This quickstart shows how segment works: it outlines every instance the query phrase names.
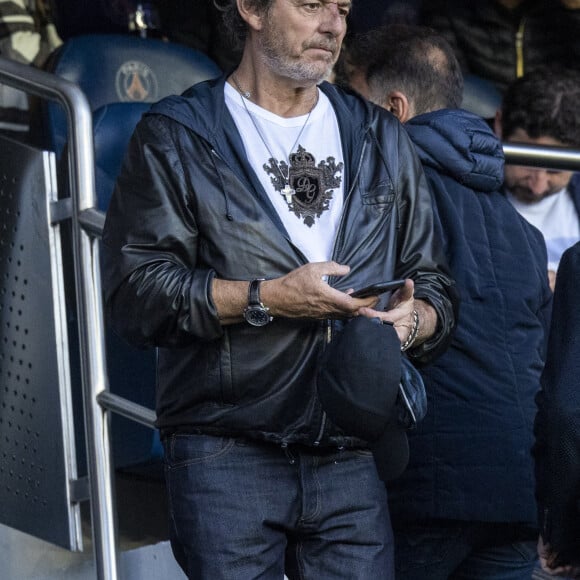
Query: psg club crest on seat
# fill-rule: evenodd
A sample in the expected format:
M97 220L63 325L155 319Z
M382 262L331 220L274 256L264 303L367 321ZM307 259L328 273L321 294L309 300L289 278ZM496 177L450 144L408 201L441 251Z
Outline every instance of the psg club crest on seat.
M314 156L299 145L297 152L290 155L290 166L284 161L279 162L272 158L263 167L266 173L270 175L274 188L284 196L290 210L310 228L315 223L315 219L320 217L324 211L328 211L334 188L340 187L341 181L342 163L337 164L334 157L329 157L317 165Z
M158 100L158 84L156 76L149 66L142 62L136 61L126 61L118 70L116 76L116 92L121 102L152 102Z

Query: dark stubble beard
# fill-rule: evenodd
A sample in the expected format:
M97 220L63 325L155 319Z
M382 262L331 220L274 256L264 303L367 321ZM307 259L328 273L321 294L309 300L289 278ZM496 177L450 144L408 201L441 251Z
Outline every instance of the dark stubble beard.
M545 190L541 195L536 195L528 188L517 186L510 188L508 184L507 190L512 194L512 196L520 202L528 205L532 205L557 193L562 189L554 190Z

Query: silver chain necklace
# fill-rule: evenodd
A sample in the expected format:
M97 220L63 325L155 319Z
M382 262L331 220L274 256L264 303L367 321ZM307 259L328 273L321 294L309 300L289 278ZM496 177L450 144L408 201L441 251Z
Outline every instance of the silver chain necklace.
M268 152L272 161L281 177L284 187L281 191L282 195L286 198L286 202L290 208L293 201L293 197L296 193L295 189L290 186L289 178L285 177L281 169L261 131L256 120L247 107L246 100L250 100L251 94L249 91L243 91L236 77L233 73L231 77L241 97L243 106L264 146ZM290 164L290 156L294 150L307 125L311 115L319 99L317 99L310 110L302 127L288 155L288 167Z

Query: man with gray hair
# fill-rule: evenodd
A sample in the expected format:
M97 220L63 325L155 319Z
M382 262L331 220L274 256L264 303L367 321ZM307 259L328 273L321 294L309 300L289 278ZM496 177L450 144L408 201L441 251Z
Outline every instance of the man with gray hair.
M136 128L111 202L104 231L104 281L108 318L119 333L137 345L159 347L157 421L164 444L173 551L190 579L308 578L393 579L393 547L385 487L366 441L332 424L318 396L319 363L328 344L353 317L378 318L380 330L394 338L399 367L391 369L395 378L400 375L400 350L424 362L444 348L454 323L454 296L435 234L429 195L422 170L408 137L392 115L323 81L339 56L351 0L220 0L227 25L244 44L240 66L226 77L196 85L181 96L170 97L155 105ZM397 278L406 281L389 299L372 295L355 299L350 290ZM377 342L363 360L381 362L389 344ZM395 453L395 440L385 442L386 454Z

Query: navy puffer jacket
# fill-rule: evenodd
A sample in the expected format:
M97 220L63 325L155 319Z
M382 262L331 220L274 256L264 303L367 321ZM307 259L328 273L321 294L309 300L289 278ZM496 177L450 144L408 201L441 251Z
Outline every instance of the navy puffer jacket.
M522 218L499 191L503 178L503 154L500 143L482 119L463 110L442 110L416 117L405 125L418 152L431 186L434 206L446 245L445 249L461 300L458 324L450 349L432 364L422 369L428 395L428 413L419 427L410 433L411 461L406 473L390 489L393 518L408 521L431 518L505 522L536 522L533 467L531 448L533 443L534 397L539 388L551 305L551 293L547 282L545 245L540 233Z

